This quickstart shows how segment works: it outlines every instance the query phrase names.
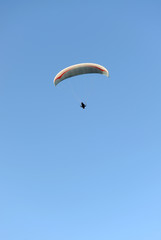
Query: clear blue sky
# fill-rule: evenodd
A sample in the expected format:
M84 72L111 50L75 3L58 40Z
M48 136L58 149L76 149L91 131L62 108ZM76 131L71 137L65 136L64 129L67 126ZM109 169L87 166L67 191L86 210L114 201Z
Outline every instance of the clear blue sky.
M121 1L117 0L83 1L7 1L0 1L0 239L5 240L114 240L161 240L161 235L161 1ZM100 75L79 76L68 80L54 88L53 81L56 74L65 67L82 62L91 62L101 64L109 70L110 78ZM83 110L79 107L81 99L87 102L87 109Z

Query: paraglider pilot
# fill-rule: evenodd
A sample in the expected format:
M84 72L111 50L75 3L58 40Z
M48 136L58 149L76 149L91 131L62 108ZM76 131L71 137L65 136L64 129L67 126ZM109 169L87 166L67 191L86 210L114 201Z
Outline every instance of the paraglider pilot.
M85 105L82 101L80 107L82 107L84 110L86 107L86 103Z

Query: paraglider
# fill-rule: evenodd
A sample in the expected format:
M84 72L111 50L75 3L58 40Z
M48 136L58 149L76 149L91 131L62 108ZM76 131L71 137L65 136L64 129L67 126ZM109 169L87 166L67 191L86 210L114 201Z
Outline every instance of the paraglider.
M54 80L54 84L55 86L61 82L62 81L68 78L83 74L95 73L102 74L108 77L109 77L109 73L107 69L104 67L98 64L92 63L81 63L79 64L73 65L66 68L61 71L55 76ZM85 109L86 105L82 101L80 106L84 109Z
M82 101L80 107L84 109L86 108L86 103L85 105Z

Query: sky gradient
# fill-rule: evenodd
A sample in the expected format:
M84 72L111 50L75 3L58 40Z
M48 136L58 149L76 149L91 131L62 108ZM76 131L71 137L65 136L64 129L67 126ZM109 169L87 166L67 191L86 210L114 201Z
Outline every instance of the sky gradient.
M161 13L161 1L114 1L110 0L90 1L13 1L5 0L0 3L0 105L0 239L7 240L99 240L143 240L161 240ZM56 74L64 68L74 64L88 62L101 64L109 70L110 78L97 74L79 76L64 81L55 88L53 81ZM88 104L85 110L79 107L82 100Z

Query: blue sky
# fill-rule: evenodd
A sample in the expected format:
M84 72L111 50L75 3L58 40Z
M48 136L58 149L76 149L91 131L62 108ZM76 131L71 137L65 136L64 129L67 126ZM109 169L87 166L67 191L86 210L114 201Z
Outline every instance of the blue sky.
M117 1L107 0L93 1L80 1L0 1L0 66L0 218L0 239L7 240L42 240L46 239L51 240L87 240L91 239L112 240L140 240L161 239L161 102L161 13L161 1ZM53 80L56 74L65 67L82 62L91 62L101 64L109 70L110 78L100 75L84 75L69 79L60 84L55 88L53 84ZM87 108L83 111L79 106L81 100L87 102Z

